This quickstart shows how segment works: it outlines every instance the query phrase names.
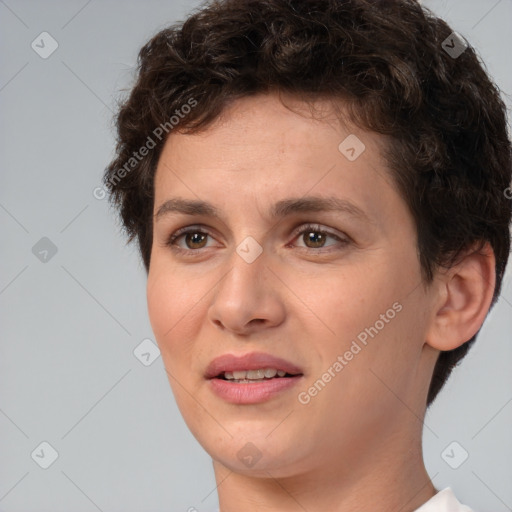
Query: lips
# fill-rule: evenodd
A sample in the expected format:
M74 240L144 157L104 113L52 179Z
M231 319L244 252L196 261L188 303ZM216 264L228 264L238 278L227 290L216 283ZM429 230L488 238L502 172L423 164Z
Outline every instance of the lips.
M238 356L231 354L225 354L212 360L206 369L205 374L206 379L220 378L226 372L249 370L256 370L266 368L271 368L283 371L291 375L303 375L302 370L296 365L284 359L273 356L265 353L254 352Z
M226 354L212 360L205 371L205 376L210 391L225 402L236 405L254 405L280 398L288 400L292 399L291 391L299 385L304 378L301 368L287 360L273 356L269 354L254 352L238 356L231 354ZM248 371L267 369L278 370L281 374L285 372L284 376L276 375L272 378L244 379L233 379L233 372L239 372L243 375ZM230 374L231 378L225 379L226 373Z

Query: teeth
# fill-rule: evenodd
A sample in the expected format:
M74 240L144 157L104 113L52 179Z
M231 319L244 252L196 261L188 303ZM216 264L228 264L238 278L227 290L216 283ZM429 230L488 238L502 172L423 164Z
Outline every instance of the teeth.
M286 372L282 370L277 370L273 368L262 369L245 371L224 372L225 379L232 380L242 380L246 379L251 380L261 380L265 378L272 378L276 376L282 377L286 375Z
M246 378L252 380L265 378L265 370L263 369L261 370L251 370L247 372Z

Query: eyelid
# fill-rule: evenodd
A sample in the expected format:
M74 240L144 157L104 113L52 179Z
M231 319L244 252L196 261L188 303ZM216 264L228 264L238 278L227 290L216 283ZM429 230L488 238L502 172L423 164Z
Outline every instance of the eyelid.
M337 239L341 241L349 238L345 235L341 236L332 230L323 226L323 225L315 223L303 223L292 232L292 236L296 237L301 234L302 234L306 231L319 232L324 233Z
M345 234L338 234L320 224L314 223L308 223L304 224L301 224L297 229L293 231L293 237L291 242L286 246L288 247L301 235L307 232L316 232L324 234L337 240L337 243L317 248L310 248L303 246L296 247L297 249L315 254L329 253L340 249L352 242L352 239Z
M167 237L166 244L167 245L175 247L174 242L179 238L184 235L191 233L199 233L206 234L212 238L216 238L212 234L210 230L206 228L202 225L188 225L174 231ZM196 251L189 249L184 249L185 251L194 252L198 252ZM182 248L176 247L178 249Z
M293 231L292 234L294 240L300 235L308 231L323 233L337 239L339 242L348 242L347 237L342 238L335 233L319 224L311 223L302 224ZM203 225L198 224L196 225L185 226L174 231L168 238L169 243L175 242L180 236L192 233L202 233L211 237L214 238L208 229L205 229Z
M201 233L215 239L210 230L202 225L198 224L196 225L188 225L178 229L170 234L167 238L165 245L169 247L173 250L179 253L186 253L189 255L194 255L202 253L202 249L209 249L205 247L198 249L191 249L178 247L175 242L181 237L190 233ZM353 240L345 234L340 235L334 232L330 229L316 223L302 223L291 233L292 241L285 246L288 247L301 235L308 231L321 233L331 237L337 240L338 250L340 245L345 246ZM317 248L297 247L297 249L314 253L321 253L330 252L337 249L335 244ZM334 245L334 249L330 248Z

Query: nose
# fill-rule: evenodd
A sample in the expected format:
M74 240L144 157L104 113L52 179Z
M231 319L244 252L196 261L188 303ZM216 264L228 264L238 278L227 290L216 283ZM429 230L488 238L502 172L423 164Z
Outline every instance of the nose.
M209 320L222 330L240 335L247 335L260 330L277 326L283 322L285 317L285 306L283 298L282 282L275 277L275 272L268 266L270 262L263 251L258 258L250 263L235 252L229 262L230 268L215 288L208 313Z

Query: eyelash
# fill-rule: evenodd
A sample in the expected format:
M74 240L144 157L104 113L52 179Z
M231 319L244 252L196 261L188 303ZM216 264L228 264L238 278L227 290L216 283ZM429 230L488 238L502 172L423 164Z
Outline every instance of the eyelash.
M172 250L178 253L197 256L202 252L201 249L184 249L176 246L175 242L183 236L190 234L204 234L211 237L210 233L199 227L189 226L178 230L170 235L166 243ZM306 232L313 232L329 236L337 240L340 246L343 247L350 243L349 239L343 239L331 232L324 229L319 224L305 224L299 232L295 231L294 234L293 240L297 239ZM299 249L320 253L331 252L330 248L326 250L324 246L317 249L305 247L299 247Z

